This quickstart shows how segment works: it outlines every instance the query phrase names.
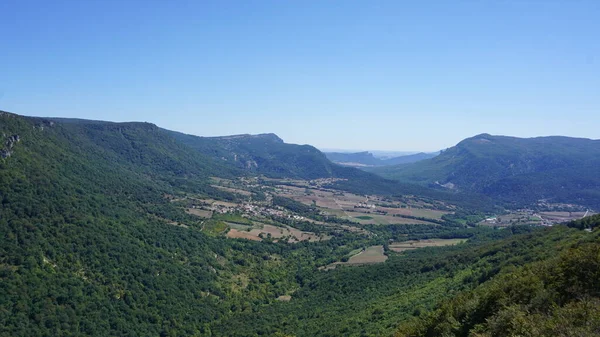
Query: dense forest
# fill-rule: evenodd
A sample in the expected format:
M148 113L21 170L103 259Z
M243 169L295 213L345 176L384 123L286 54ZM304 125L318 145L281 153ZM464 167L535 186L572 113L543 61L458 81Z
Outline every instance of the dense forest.
M550 228L514 227L501 230L477 227L469 229L467 219L476 212L462 209L440 221L439 226L421 225L364 226L375 235L363 236L353 233L336 233L327 241L287 244L282 242L234 240L202 230L205 222L183 211L173 199L192 193L220 200L234 200L238 196L210 184L209 177L239 177L253 173L186 145L158 127L145 123L116 123L22 117L4 112L0 114L0 235L0 336L262 336L271 335L308 336L358 336L466 334L470 332L493 335L508 324L517 330L534 326L542 335L558 329L569 313L579 318L568 323L583 335L597 332L597 287L588 281L598 278L598 231L585 231L597 227L597 217ZM337 268L326 272L318 268L348 257L351 252L372 245L385 245L390 241L432 237L457 237L469 240L455 246L425 248L399 254L386 249L388 260L380 264ZM274 205L327 222L315 208L284 198L273 200ZM349 186L353 175L369 180L372 175L347 168L331 166L347 175ZM215 215L214 221L230 221L232 216ZM301 229L311 229L314 223L297 223ZM289 301L277 300L288 295Z
M454 247L424 249L400 255L392 255L385 264L360 267L347 267L320 274L294 293L294 301L266 307L258 312L246 312L213 329L220 335L240 336L257 335L325 336L383 336L397 334L401 336L424 336L457 335L454 330L442 330L442 322L427 318L440 312L445 305L459 301L465 292L480 291L492 283L505 285L503 277L518 277L517 271L538 264L554 264L552 258L557 250L569 253L573 247L597 247L598 235L561 227L543 230L532 230L528 228L517 228L474 237L468 243ZM526 282L521 286L514 282L509 284L517 292L526 293L530 291ZM437 330L430 333L420 327L429 323ZM598 272L598 264L591 264L590 272ZM571 270L578 269L577 265L572 265Z
M555 256L504 270L497 276L483 283L475 289L457 294L452 300L443 302L434 310L402 324L395 335L400 336L569 336L598 336L600 332L600 287L597 281L600 277L600 244L596 235L587 240L577 241L570 244ZM596 228L600 223L600 216L593 216L580 221L570 222L567 226L577 228Z

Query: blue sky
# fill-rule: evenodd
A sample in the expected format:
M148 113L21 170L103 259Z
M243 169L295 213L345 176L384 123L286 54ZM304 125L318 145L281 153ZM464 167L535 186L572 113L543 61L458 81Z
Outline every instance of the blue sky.
M177 1L131 0L47 1L0 1L0 44L0 109L26 115L74 117L118 121L148 121L165 128L206 136L246 133L275 132L286 141L329 148L430 151L451 146L464 138L483 132L526 137L558 134L599 139L600 111L600 1Z

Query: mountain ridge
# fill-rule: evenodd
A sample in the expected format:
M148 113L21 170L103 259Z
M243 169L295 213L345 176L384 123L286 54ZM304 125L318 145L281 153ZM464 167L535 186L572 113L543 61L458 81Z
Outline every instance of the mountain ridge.
M600 208L600 195L596 192L600 184L600 178L596 177L594 167L600 167L600 140L559 136L524 138L479 134L459 142L456 146L446 149L437 157L407 165L379 168L369 170L386 178L432 186L443 186L453 190L480 193L497 198L508 200L518 200L531 203L541 199L553 199L558 202L582 203L592 207Z
M180 142L202 154L218 158L238 168L272 177L284 177L309 179L333 177L333 164L315 147L308 145L288 144L275 134L271 133L252 135L247 134L215 137L204 137L163 129L167 133Z
M164 142L162 146L167 145L177 149L179 160L173 162L173 167L179 166L183 163L187 163L185 168L180 167L178 172L184 175L203 167L207 175L224 176L259 174L274 178L316 179L323 178L336 178L347 181L332 182L332 185L359 193L376 193L391 195L400 193L417 194L432 194L438 197L445 197L434 190L424 189L416 185L401 184L355 168L342 166L331 162L320 150L310 145L288 144L273 132L254 135L246 134L211 137L202 137L165 129L148 122L113 122L73 118L21 116L10 112L4 112L11 116L28 120L38 123L58 123L61 129L69 130L74 134L84 135L89 140L109 146L123 147L119 139L113 137L123 137L123 132L134 132L134 137L141 137L137 145L131 141L126 145L127 149L119 148L119 151L134 153L140 150L140 144L153 144L152 135ZM155 156L153 160L160 163L160 158ZM192 158L186 158L188 152ZM106 130L109 134L101 135ZM193 165L190 160L198 163Z

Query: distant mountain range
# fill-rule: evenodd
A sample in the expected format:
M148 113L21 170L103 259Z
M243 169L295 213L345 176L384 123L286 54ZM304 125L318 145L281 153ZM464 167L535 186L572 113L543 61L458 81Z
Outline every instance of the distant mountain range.
M341 165L361 168L364 167L386 166L411 163L435 157L438 153L419 153L389 158L383 158L375 156L372 152L366 151L361 152L352 153L336 152L325 152L325 154L329 160Z
M368 170L387 178L437 187L460 192L480 193L499 200L522 203L529 203L541 200L560 203L575 203L598 208L600 204L600 140L560 137L519 138L483 134L463 140L455 146L444 151L436 157L411 164L375 168Z

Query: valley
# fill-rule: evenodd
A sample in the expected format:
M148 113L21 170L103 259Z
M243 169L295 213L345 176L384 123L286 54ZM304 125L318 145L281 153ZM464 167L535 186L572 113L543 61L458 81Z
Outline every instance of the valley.
M374 195L358 195L329 187L324 187L336 181L335 179L302 180L276 179L260 177L251 178L225 179L213 177L211 186L232 194L235 201L221 201L187 193L170 201L190 214L202 219L200 223L203 231L210 231L234 239L246 239L256 241L271 240L275 242L286 242L315 241L328 240L334 235L346 232L369 238L375 235L362 225L399 225L406 224L439 226L444 223L443 216L452 212L455 207L442 202L431 203L414 196L402 196L401 201ZM310 228L314 231L303 231L298 228Z
M600 1L103 1L7 1L1 1L0 109L0 337L599 337L600 333L600 101Z
M443 151L435 157L404 165L397 165L369 168L368 171L376 173L386 178L457 193L472 193L493 198L497 202L505 204L507 208L516 209L526 206L531 209L544 208L544 204L557 205L572 205L583 210L600 208L600 179L596 171L600 164L600 140L554 136L546 137L522 138L481 134L463 140L454 146Z
M444 190L440 188L390 180L354 168L337 166L312 146L287 144L273 134L204 138L171 132L148 123L123 123L26 117L4 112L0 116L0 143L5 154L0 161L0 227L4 236L0 243L0 335L23 336L75 335L317 336L390 336L401 333L422 336L427 329L446 329L428 319L444 312L444 304L477 291L480 297L490 295L498 285L493 281L532 268L548 269L558 251L564 261L579 260L579 253L598 246L598 218L587 199L582 202L536 199L536 203ZM563 289L568 279L542 285L556 288L561 298L547 297L554 308L580 304L578 294L594 294L595 285L584 282L592 268L584 275L574 274L579 285L575 294ZM501 312L478 308L480 317L496 317ZM539 310L550 321L554 312ZM591 264L598 263L592 253Z

